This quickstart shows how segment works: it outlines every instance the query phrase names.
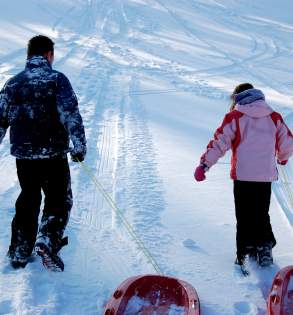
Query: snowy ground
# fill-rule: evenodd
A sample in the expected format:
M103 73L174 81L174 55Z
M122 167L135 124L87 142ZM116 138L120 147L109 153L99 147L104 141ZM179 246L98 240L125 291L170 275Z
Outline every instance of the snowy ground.
M197 290L200 297L203 315L262 315L266 313L266 298L273 276L278 269L293 263L293 160L280 173L282 178L274 187L271 209L271 217L278 244L274 251L275 266L267 270L255 270L249 278L242 278L233 265L235 253L235 224L232 185L229 175L229 154L209 172L205 183L194 183L193 170L210 137L229 107L229 94L240 82L250 82L265 92L269 103L286 117L289 125L293 128L293 57L293 44L292 1L288 0L202 0L8 0L2 0L0 4L0 82L2 86L7 79L22 69L25 61L25 46L29 38L40 33L50 36L56 43L55 68L63 72L69 77L78 96L88 138L89 151L85 163L106 192L106 196L99 191L88 173L79 165L71 164L75 202L67 232L71 242L62 252L67 269L61 274L52 274L44 270L38 259L23 270L14 271L9 267L5 258L10 236L10 224L14 210L14 202L19 192L14 160L9 154L8 136L0 147L0 209L0 314L37 315L84 315L101 314L104 306L116 286L129 276L145 273L155 273L156 262L163 273L181 278L191 283ZM109 202L109 198L113 199L116 206L152 255L154 262L149 261Z

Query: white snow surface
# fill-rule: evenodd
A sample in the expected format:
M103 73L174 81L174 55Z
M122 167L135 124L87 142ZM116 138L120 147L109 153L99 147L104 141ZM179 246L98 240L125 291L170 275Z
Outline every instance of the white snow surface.
M150 302L150 301L146 299L143 299L135 295L129 299L126 305L124 315L130 315L139 314L137 315L143 314L141 311L149 306L153 307ZM169 304L167 310L163 311L168 315L182 315L186 314L185 307L176 305L177 304ZM160 298L158 298L158 301L156 301L155 307L160 307ZM156 313L157 311L154 312L150 311L151 312L150 314ZM160 311L157 313L160 314Z
M208 172L206 182L196 183L193 178L193 171L210 138L229 108L229 95L236 85L243 82L250 82L264 91L271 106L284 115L289 126L293 129L293 23L292 18L293 2L288 0L109 0L1 0L0 5L0 84L23 69L26 57L26 45L29 38L38 34L50 36L55 42L55 69L64 72L70 79L78 97L88 140L88 153L85 163L105 191L101 193L90 176L80 165L71 163L74 205L66 233L69 237L69 245L61 251L66 266L64 273L51 273L44 269L38 258L22 270L12 270L5 257L10 242L10 225L14 212L14 203L20 191L17 179L14 157L9 156L8 135L0 146L0 223L0 314L35 315L101 315L107 301L117 286L127 277L156 271L129 231L129 227L144 244L163 273L188 281L195 287L200 298L202 315L266 315L266 301L273 277L279 269L293 263L293 160L280 171L280 180L274 186L271 207L271 220L278 243L273 252L275 261L274 267L263 270L255 268L249 277L244 278L234 266L235 250L235 224L232 183L229 177L229 154ZM110 197L128 223L128 229L109 201Z

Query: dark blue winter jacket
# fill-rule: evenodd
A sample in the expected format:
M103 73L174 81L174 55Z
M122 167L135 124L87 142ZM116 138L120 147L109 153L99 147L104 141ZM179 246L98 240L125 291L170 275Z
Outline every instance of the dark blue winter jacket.
M71 139L74 147L74 153L86 154L86 142L84 129L81 116L79 112L77 99L69 81L65 75L57 71L53 70L47 59L41 56L32 56L27 62L24 70L6 82L0 94L0 144L5 135L7 129L10 125L10 132L11 154L20 159L31 159L48 158L61 155L65 155L69 150L69 139Z

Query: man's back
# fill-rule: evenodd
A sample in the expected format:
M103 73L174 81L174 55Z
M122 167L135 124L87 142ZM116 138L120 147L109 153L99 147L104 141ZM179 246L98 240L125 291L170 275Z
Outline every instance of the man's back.
M8 81L3 91L7 104L7 123L10 127L11 154L18 158L26 158L30 159L45 158L49 158L58 155L64 155L68 152L69 144L69 135L65 125L64 117L62 117L64 110L68 112L69 115L75 111L77 107L77 101L75 95L67 78L61 73L52 69L47 59L41 56L34 56L27 61L26 69ZM80 123L81 133L83 135L83 128L81 120Z

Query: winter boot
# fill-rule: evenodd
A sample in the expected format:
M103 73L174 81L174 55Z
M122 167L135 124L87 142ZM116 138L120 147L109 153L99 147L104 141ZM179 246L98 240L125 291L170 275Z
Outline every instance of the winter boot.
M29 260L29 256L25 250L20 246L15 247L14 249L10 248L7 254L7 256L9 260L11 265L14 269L25 268Z
M243 265L244 263L244 259L239 259L237 256L234 263L237 265Z
M244 276L248 276L249 274L249 272L247 264L247 256L245 255L237 255L235 262L236 265L238 265L241 271Z
M257 248L257 260L258 264L262 267L266 267L271 265L273 264L272 247L270 244L268 244L258 247Z
M249 246L246 248L248 256L251 261L257 261L258 256L258 252L256 247L252 246Z
M246 255L242 254L239 255L238 253L235 260L235 264L238 265L240 265L241 266L245 264L247 259L245 258L247 258Z
M46 238L41 237L39 238L38 238L36 243L35 246L35 250L37 254L41 257L43 265L45 268L51 271L60 272L64 271L64 264L60 256L54 251L51 248L48 241L47 242Z

